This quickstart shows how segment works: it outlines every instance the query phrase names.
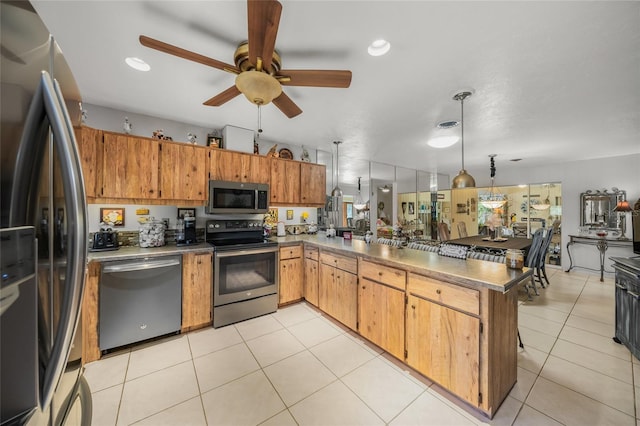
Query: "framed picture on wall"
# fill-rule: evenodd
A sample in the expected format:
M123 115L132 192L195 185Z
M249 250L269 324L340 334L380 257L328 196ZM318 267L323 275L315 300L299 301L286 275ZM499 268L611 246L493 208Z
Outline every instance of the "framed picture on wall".
M182 219L186 216L195 217L196 215L196 209L194 208L178 208L177 211L177 218Z
M100 208L100 222L104 222L105 224L109 224L115 227L124 227L125 221L125 209L117 207L109 207L107 208Z
M410 215L414 215L415 213L415 203L413 202L409 202L408 205L408 214Z

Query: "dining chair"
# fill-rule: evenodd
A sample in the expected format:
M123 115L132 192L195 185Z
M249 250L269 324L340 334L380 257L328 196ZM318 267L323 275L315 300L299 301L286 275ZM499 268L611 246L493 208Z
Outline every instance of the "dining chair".
M527 254L525 265L527 267L534 269L534 272L531 276L531 283L535 294L539 296L539 293L536 285L535 272L539 259L539 255L544 235L544 228L539 228L534 232L531 246Z
M440 241L446 241L450 240L450 235L449 228L447 224L443 222L439 223L438 224L438 237Z
M536 269L535 274L537 279L540 283L543 288L546 287L544 282L545 280L548 286L550 283L547 276L545 267L546 263L546 257L554 232L553 228L546 228L545 234L542 240L540 248L538 254L538 258L536 264Z
M459 237L459 238L463 238L468 237L466 226L465 222L459 222L456 224Z

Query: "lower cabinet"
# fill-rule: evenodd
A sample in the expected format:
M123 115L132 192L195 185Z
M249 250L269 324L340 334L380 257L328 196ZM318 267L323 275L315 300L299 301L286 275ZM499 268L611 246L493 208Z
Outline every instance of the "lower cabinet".
M620 264L614 262L615 276L615 337L620 343L625 345L636 358L640 359L640 271L632 269L625 265Z
M296 246L286 246L279 249L280 260L279 279L279 305L301 300L303 296L303 283L304 275L302 254L303 250L301 245Z
M182 311L182 332L212 324L212 272L213 266L212 259L213 253L186 253L183 255L182 288L182 298L183 302Z
M317 307L318 306L319 274L318 248L307 247L304 251L304 275L303 296L307 302Z
M455 394L475 405L479 404L479 360L480 346L479 329L480 319L411 294L408 297L406 325L407 353L406 362L418 371Z
M353 330L357 330L357 285L358 281L357 272L357 259L344 256L326 253L321 253L320 260L319 292L318 307L331 316Z
M358 329L361 335L382 348L397 358L404 360L405 344L405 302L406 272L399 269L373 263L369 261L360 259L358 269L359 273L358 298Z

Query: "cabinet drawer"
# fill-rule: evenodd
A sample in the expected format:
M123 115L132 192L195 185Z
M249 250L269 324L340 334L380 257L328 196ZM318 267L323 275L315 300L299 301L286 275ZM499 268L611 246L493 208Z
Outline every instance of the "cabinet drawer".
M320 259L322 263L336 267L339 269L347 271L354 274L357 274L357 259L344 256L336 254L323 252L320 256Z
M479 291L447 283L412 273L409 276L408 290L411 294L431 300L441 304L449 306L455 309L467 312L474 315L479 315Z
M302 257L303 251L302 246L298 245L299 246L293 246L281 247L279 250L280 260L284 260L289 259L298 258Z
M318 248L314 248L308 247L304 249L304 254L305 258L308 258L313 260L318 261L319 257L319 253Z
M361 260L359 268L362 277L385 284L404 291L406 287L406 271L378 264L365 260Z

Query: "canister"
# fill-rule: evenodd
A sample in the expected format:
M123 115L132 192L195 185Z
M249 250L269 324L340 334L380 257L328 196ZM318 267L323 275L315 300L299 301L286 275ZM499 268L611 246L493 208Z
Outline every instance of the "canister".
M522 250L514 249L507 249L505 254L506 262L507 267L511 269L522 269L524 265L524 254Z

